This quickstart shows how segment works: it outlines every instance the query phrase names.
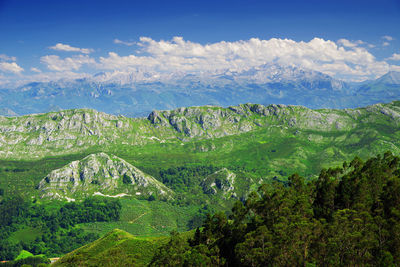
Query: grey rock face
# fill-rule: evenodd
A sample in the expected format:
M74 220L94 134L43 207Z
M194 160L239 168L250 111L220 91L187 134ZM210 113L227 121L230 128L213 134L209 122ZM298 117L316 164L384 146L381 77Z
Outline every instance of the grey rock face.
M171 190L151 176L144 173L129 163L122 159L112 155L110 156L104 153L92 154L78 161L74 161L67 165L50 173L40 181L38 188L40 191L41 197L77 199L98 194L109 196L124 195L150 195L154 194L163 198L171 198L173 193Z
M269 105L265 106L258 104L244 104L227 108L211 106L181 108L169 111L152 111L147 118L128 118L121 116L114 116L88 109L63 111L9 118L0 116L0 158L25 159L41 158L45 156L79 152L97 146L108 147L121 144L128 145L143 145L148 143L165 142L181 142L219 137L244 133L266 127L288 127L301 130L336 131L344 131L349 130L360 124L381 121L398 126L400 122L400 106L397 101L389 104L379 104L358 109L334 110L313 110L300 106Z
M204 193L209 194L216 194L220 191L224 198L228 198L236 195L234 192L235 188L234 185L236 177L236 174L232 172L225 168L222 169L206 177L201 183Z

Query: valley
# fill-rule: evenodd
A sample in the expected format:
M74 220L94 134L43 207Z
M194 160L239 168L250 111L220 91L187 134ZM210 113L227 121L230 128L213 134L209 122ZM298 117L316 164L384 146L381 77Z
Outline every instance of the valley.
M21 244L24 249L51 257L60 256L117 228L140 238L157 238L168 236L171 231L185 232L201 226L208 214L222 211L229 212L237 200L244 201L263 184L288 184L288 177L296 172L308 181L315 181L322 169L340 167L357 156L365 159L390 151L396 155L400 155L400 101L374 105L361 108L337 110L324 109L314 110L299 106L243 104L226 108L214 106L191 107L164 111L153 111L145 118L132 118L112 115L88 109L69 110L16 117L0 117L0 198L5 201L18 194L39 215L29 214L22 220L12 222L4 240L17 249ZM63 210L93 198L114 200L118 202L116 217L92 217L54 226L54 236L75 235L76 239L67 246L52 251L46 244L48 227L37 223L35 217L61 216ZM90 236L85 243L82 239L86 235ZM43 241L41 248L34 244ZM21 243L21 235L28 237Z

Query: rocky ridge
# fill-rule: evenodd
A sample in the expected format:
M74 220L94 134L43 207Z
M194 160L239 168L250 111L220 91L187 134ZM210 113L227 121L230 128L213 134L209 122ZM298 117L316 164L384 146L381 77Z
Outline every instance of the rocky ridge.
M144 173L140 170L124 160L118 157L104 153L92 154L80 160L72 162L59 169L54 170L41 180L38 186L39 193L41 198L62 199L70 201L96 195L111 197L136 196L148 197L152 195L158 198L167 199L173 197L173 192L163 184L151 176Z
M127 118L123 116L116 116L88 109L70 110L17 117L0 117L0 158L15 159L27 159L40 158L44 156L81 152L93 147L97 147L104 151L113 146L120 145L144 145L150 143L180 143L194 140L209 139L238 134L264 128L279 127L283 129L308 130L323 132L336 131L346 131L375 122L384 123L396 129L400 124L400 102L396 101L388 104L377 104L364 108L337 110L325 109L313 110L300 106L245 104L226 108L210 106L183 108L167 111L152 111L147 118Z

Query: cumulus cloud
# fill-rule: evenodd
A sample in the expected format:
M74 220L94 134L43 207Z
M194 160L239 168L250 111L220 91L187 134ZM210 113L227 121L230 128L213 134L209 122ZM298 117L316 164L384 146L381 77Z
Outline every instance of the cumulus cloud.
M136 44L136 42L131 42L123 41L118 39L114 39L113 43L114 42L116 44L120 44L128 46L132 46Z
M49 49L60 51L73 52L77 52L85 54L89 54L95 50L88 48L80 48L71 46L67 44L58 43L54 46L50 46Z
M375 57L363 47L358 47L365 42L359 41L351 41L344 39L338 40L339 45L333 41L315 38L308 42L274 38L267 40L262 40L255 38L233 42L227 42L223 41L205 45L185 40L181 37L175 37L171 40L163 40L157 41L147 37L141 37L137 44L139 49L135 55L121 56L114 52L110 52L107 57L100 57L97 65L99 69L118 70L131 70L143 68L161 72L190 72L217 71L227 69L238 71L244 70L265 64L274 63L297 66L323 72L336 77L357 80L361 77L382 75L389 70L389 64L383 61L377 61Z
M391 71L395 71L400 72L400 66L396 65L391 65L390 68Z
M392 41L395 39L391 36L387 35L383 36L382 35L382 39L383 39L387 41Z
M0 71L6 72L9 73L20 74L24 69L18 65L15 61L16 61L16 57L10 56L4 54L0 54Z
M266 40L256 38L231 42L223 41L212 43L202 44L185 40L181 37L174 37L169 40L157 40L147 37L142 37L136 42L125 42L118 39L113 40L115 44L134 45L133 52L129 55L121 55L115 52L110 52L104 56L96 58L81 54L63 58L57 55L47 55L40 58L41 63L45 65L52 72L41 71L35 67L30 70L38 73L30 76L29 79L53 80L62 77L66 78L87 77L87 74L81 72L83 65L91 72L105 71L106 74L115 73L118 77L132 74L137 81L147 81L151 75L151 80L157 79L166 81L171 77L180 77L186 74L198 74L207 77L227 71L245 71L267 64L276 64L299 67L322 72L337 78L349 81L357 81L375 78L384 74L388 71L400 68L399 66L389 64L386 60L398 60L399 54L395 54L384 60L377 60L373 54L366 49L371 45L360 40L353 40L341 39L336 42L319 38L315 38L309 41L298 41L274 38ZM10 64L0 67L1 70L14 68L14 74L23 71L15 62L7 62L0 57L0 62ZM82 49L69 46L69 51L77 51ZM8 61L16 58L7 57Z
M64 71L62 72L45 72L39 73L29 76L27 76L25 81L20 84L21 85L27 82L31 82L36 81L46 82L58 80L63 79L76 79L87 78L91 76L90 74L84 73L79 73L71 71Z
M390 43L388 42L383 42L382 45L383 46L385 47L390 45Z
M15 62L0 62L0 70L4 72L7 72L17 74L18 74L25 70L21 67Z
M41 73L41 70L37 69L39 68L31 67L31 69L30 69L32 72Z
M10 56L4 54L0 54L0 61L16 61L16 57Z
M56 71L68 71L81 69L82 65L89 64L95 64L95 60L86 55L80 55L71 57L63 58L63 59L56 55L48 55L41 57L41 62L46 65L48 69Z
M353 47L357 47L357 46L365 44L366 43L360 40L354 41L353 42L346 39L340 39L336 42L339 44L343 46L352 48Z
M400 59L400 52L399 54L395 53L390 57L386 59L389 59L387 60L399 61Z

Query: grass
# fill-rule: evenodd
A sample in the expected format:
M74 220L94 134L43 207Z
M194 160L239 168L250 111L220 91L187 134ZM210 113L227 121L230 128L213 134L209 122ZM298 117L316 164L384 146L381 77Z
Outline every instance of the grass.
M116 144L102 148L94 146L89 150L76 154L50 157L34 161L0 160L0 188L5 189L5 195L18 193L27 196L34 196L36 192L35 188L39 181L52 170L59 168L74 160L81 159L90 153L102 151L112 153L157 178L158 170L181 166L213 165L221 168L225 167L235 172L240 168L248 177L259 178L267 182L276 176L280 179L285 179L291 173L296 172L311 179L323 168L337 165L346 160L350 160L356 155L362 158L367 158L390 149L395 154L400 154L400 132L396 126L384 120L376 120L366 124L359 124L352 130L310 130L298 128L272 127L267 127L241 134L203 140L196 140L184 143L177 142L169 143L152 143L134 146L130 145Z
M149 264L157 248L158 247L168 241L168 237L145 237L137 237L119 229L114 229L103 237L64 256L52 266L145 266Z
M39 181L51 171L65 165L74 160L82 159L90 153L101 152L112 153L158 179L159 171L174 167L187 166L207 166L212 165L220 169L225 168L236 174L235 190L239 197L258 187L261 182L269 182L273 180L286 180L289 175L296 172L312 180L323 168L340 166L344 161L349 161L356 156L366 159L377 154L390 150L396 155L400 155L400 136L399 123L389 119L378 112L374 116L363 112L348 128L338 129L321 129L309 127L286 127L284 123L267 124L272 126L261 127L251 131L219 138L211 137L207 139L184 142L174 139L170 142L132 145L128 139L126 144L119 142L108 144L102 147L94 145L88 150L79 151L79 153L48 157L32 161L0 160L0 188L5 189L5 197L15 194L21 194L28 198L37 197L36 187ZM169 202L151 201L129 198L122 198L122 215L119 221L106 223L102 222L83 224L77 226L87 231L103 235L117 228L135 235L135 241L130 241L125 244L130 247L134 242L145 249L152 248L152 237L168 235L172 230L188 231L188 221L205 205L227 210L226 201L219 195L206 197L200 189L192 198L199 202L182 207ZM22 240L33 240L39 233L36 229L26 228L17 230L11 237L14 242ZM108 249L109 258L117 262L113 255L118 255L117 251ZM176 198L189 196L193 192L188 189L181 195L177 194ZM37 201L49 203L49 209L58 204L37 198ZM148 126L149 122L143 121L137 127ZM201 181L205 177L198 177L197 181ZM339 114L345 111L331 111ZM164 136L160 134L154 133L154 136ZM146 237L141 240L138 236ZM257 115L255 119L262 119ZM135 138L129 135L127 138ZM136 259L132 256L132 262Z
M42 235L44 233L38 228L27 227L20 229L12 233L10 237L7 239L13 243L17 243L20 241L22 241L28 243L33 241L38 237Z
M80 159L90 153L87 152L83 153L46 158L34 161L16 160L0 160L0 188L3 188L5 195L10 194L19 194L25 196L35 195L35 188L41 179L53 170L59 168L72 161Z
M132 199L126 199L121 199L122 207L122 212L120 221L114 222L100 222L80 224L79 227L87 231L103 235L113 229L118 228L135 235L146 236L163 236L168 235L173 230L184 231L188 230L188 221L195 215L198 210L197 206L182 207L165 202L159 201L152 201Z
M19 254L14 260L14 261L27 258L29 257L33 257L34 255L28 251L24 250L22 250Z

